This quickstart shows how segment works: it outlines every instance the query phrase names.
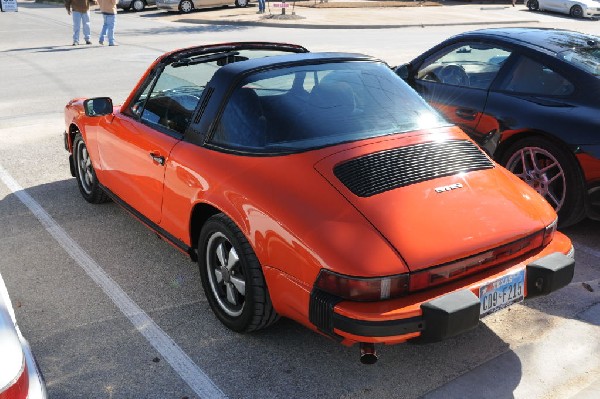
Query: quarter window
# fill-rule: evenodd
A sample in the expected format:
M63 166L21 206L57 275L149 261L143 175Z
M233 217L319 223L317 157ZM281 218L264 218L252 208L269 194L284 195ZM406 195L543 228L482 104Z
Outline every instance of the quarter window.
M571 94L574 90L574 86L565 78L547 66L522 55L512 67L504 79L500 86L500 90L517 93L537 95L547 95L562 96Z

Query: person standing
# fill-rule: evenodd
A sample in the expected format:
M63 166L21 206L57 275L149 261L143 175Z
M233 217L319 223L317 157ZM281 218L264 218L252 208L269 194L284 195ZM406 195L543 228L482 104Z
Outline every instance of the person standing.
M99 5L102 13L104 22L99 38L99 44L103 46L105 37L109 38L108 39L109 46L113 46L117 45L115 41L114 32L115 25L117 12L117 0L98 0Z
M261 14L265 13L265 0L258 0L259 11L256 13Z
M89 10L91 4L95 4L95 1L91 0L65 0L65 6L69 15L72 15L73 23L73 46L77 45L79 44L79 40L81 25L83 25L83 34L85 43L89 45L92 44L90 37L91 33L90 26L90 14Z

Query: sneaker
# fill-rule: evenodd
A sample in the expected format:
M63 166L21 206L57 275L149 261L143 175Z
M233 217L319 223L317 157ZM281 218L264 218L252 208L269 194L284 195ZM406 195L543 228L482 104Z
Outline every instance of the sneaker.
M72 45L75 46L79 45L79 43L75 41L75 43L74 41Z
M109 46L118 46L118 44L116 43L109 43Z
M99 41L99 45L104 45L104 42L103 41Z
M89 40L87 40L85 41L86 45L90 45L93 43Z

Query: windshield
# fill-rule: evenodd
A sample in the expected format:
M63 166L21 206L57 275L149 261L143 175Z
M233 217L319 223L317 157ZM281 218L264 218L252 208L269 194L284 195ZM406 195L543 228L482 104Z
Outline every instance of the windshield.
M558 57L563 60L589 73L598 78L600 78L600 47L587 47L583 48L577 48L571 49L558 53Z
M376 62L353 61L315 65L306 65L259 72L244 79L231 96L213 136L213 144L257 152L293 152L340 143L385 135L448 125L437 113L385 64Z

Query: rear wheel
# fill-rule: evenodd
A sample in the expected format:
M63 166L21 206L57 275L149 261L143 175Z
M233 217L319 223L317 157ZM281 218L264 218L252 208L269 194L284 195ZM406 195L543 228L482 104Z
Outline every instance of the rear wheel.
M132 3L131 7L134 11L139 12L144 10L146 5L144 1L145 0L134 0Z
M198 244L198 260L200 268L200 273L205 294L213 312L223 324L232 330L239 332L248 332L264 328L277 321L279 317L273 307L260 265L252 248L241 231L229 218L222 214L218 214L211 217L202 228Z
M183 0L180 2L179 9L183 14L191 12L194 8L194 5L191 0Z
M235 6L239 8L245 8L248 4L248 0L235 0Z
M527 6L529 10L534 11L538 10L539 8L539 4L537 0L530 0L528 1L527 2Z
M108 197L104 191L101 188L98 181L85 143L80 133L77 133L73 143L73 159L75 166L75 172L78 185L80 191L85 200L91 203L96 203L96 204L108 201Z
M583 16L583 11L582 7L578 5L574 5L570 10L570 15L575 18L582 18Z
M556 211L559 217L559 226L565 227L576 223L585 217L584 199L585 189L582 177L575 159L566 151L552 142L541 138L526 138L515 143L508 149L500 161L507 169L519 177L543 196Z

